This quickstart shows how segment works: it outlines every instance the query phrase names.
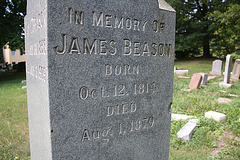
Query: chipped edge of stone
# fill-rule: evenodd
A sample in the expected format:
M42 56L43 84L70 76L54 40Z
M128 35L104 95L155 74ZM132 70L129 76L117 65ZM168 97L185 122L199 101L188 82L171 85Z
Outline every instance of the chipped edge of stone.
M161 9L169 11L176 12L165 0L158 0L159 5L159 9Z

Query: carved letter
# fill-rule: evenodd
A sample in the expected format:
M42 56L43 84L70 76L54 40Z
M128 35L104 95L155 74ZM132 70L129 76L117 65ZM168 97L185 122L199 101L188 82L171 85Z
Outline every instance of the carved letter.
M130 55L131 53L131 41L127 39L124 39L124 55Z
M119 28L123 29L123 19L122 17L120 21L118 21L118 19L115 15L115 27L113 28Z
M115 45L116 45L116 43L113 39L110 43L110 47L113 48L109 51L111 55L115 55L117 51L117 49Z
M58 46L54 47L56 53L59 54L64 54L66 51L67 39L67 35L66 34L62 34L63 40L63 47L62 51L59 51L59 47Z
M158 47L158 52L160 56L164 56L164 44L160 43Z
M121 73L121 65L116 65L115 70L115 75L120 75Z
M165 55L169 57L171 56L171 46L172 48L171 44L167 45L169 44L165 44Z
M139 74L139 70L140 66L138 65L133 65L133 74L137 74L138 75Z
M135 19L134 20L134 30L136 30L140 31L140 27L139 26L140 24L139 20Z
M93 26L99 26L103 27L103 14L104 13L100 12L99 19L97 16L95 12L93 10Z
M81 24L82 25L83 24L83 20L84 16L83 12L75 11L75 24Z
M79 93L79 97L84 100L88 98L88 95L89 91L87 87L83 86L82 88L81 86Z
M137 108L135 103L131 103L131 111L129 112L133 113L136 112Z
M108 42L105 40L100 40L100 53L98 54L102 55L106 55L107 54L106 50L106 46L104 45Z
M149 52L149 48L148 43L145 43L144 46L143 52L142 56L144 56L144 54L148 54L148 56L150 56Z
M75 52L79 54L81 54L80 47L79 49L78 39L73 37L72 40L69 51L69 54L73 54L71 53Z
M105 67L105 75L111 75L112 73L112 65L106 64Z
M132 22L130 18L127 18L126 21L126 27L129 31L130 30L132 26Z
M84 54L90 53L91 55L94 49L94 54L97 54L97 46L96 48L97 44L97 40L95 39L92 44L93 45L90 45L88 39L86 38L84 38Z
M143 25L143 31L145 31L146 26L147 22L146 20Z
M69 8L69 23L73 23L73 9L71 8Z
M106 20L106 24L105 27L112 28L112 24L111 23L112 16L110 15L105 15Z
M139 48L140 42L134 42L134 56L139 56L140 55L139 51Z
M86 129L85 129L82 137L82 141L87 140L91 140L89 134L88 130Z
M112 106L108 106L107 108L108 112L107 116L112 116L114 113L114 108Z
M156 49L157 45L156 43L152 43L152 49L155 51L150 53L154 56L158 55L157 54L157 47Z

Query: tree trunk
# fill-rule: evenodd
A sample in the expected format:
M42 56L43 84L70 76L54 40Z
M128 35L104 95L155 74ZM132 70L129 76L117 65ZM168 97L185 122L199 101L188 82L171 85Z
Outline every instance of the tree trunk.
M212 56L210 53L209 37L209 35L205 35L207 36L203 36L203 57L206 58L211 58Z

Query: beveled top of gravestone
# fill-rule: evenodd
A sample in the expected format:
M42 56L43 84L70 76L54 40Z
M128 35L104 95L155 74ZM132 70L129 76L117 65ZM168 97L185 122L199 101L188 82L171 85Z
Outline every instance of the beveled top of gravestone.
M47 2L47 17L48 77L51 135L52 159L103 159L126 160L131 159L150 160L168 159L171 117L170 112L170 106L172 101L174 50L175 28L175 11L162 0L104 0L100 1L96 0L52 0Z
M201 74L195 73L194 73L191 79L189 86L190 89L195 89L199 88L202 78Z
M211 70L210 74L217 75L221 75L222 73L222 61L220 60L215 60L214 62L213 60L212 71Z

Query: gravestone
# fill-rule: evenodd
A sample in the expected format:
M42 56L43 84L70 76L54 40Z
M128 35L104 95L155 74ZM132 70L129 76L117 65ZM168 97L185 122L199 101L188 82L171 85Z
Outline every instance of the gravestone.
M222 61L220 60L215 60L214 62L213 60L212 71L211 70L210 74L215 75L221 75L222 73Z
M67 1L61 0L41 1L27 0L27 15L25 19L25 31L27 87L31 159L69 159L102 160L110 159L119 160L150 160L168 159L169 147L173 82L175 23L175 12L164 0L122 0L118 1L108 0L75 0Z
M202 80L202 76L200 74L196 73L194 73L189 84L189 88L191 89L195 89L199 88Z
M236 59L234 65L232 72L231 79L231 80L238 81L240 77L240 59Z
M219 84L221 88L222 87L228 88L232 86L233 85L229 83L230 81L230 74L232 62L232 56L231 55L227 55L226 59L225 68L224 78L224 82L222 82Z
M204 73L198 73L202 76L201 85L206 85L206 83L208 79L208 74Z

